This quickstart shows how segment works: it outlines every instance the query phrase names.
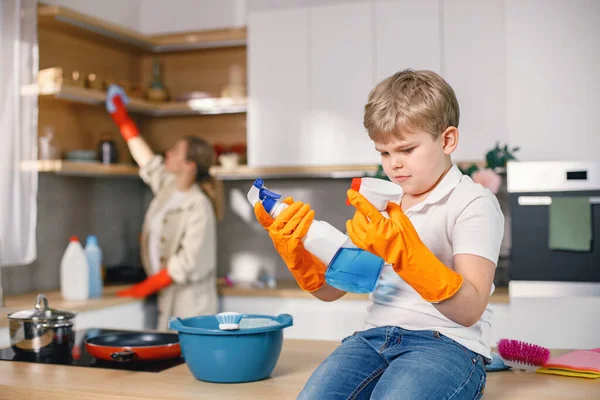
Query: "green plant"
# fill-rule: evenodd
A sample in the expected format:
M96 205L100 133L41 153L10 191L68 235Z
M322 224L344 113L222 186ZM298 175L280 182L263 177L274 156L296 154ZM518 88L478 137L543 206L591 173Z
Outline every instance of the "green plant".
M495 147L491 150L487 152L486 157L486 161L487 167L492 169L500 167L505 167L508 161L516 159L513 153L518 151L520 147L513 147L512 150L509 150L508 145L504 145L504 147L500 147L499 143L497 142Z
M514 147L511 149L509 149L508 145L500 146L499 142L497 142L494 148L488 151L485 156L486 166L485 164L484 169L494 169L502 167L506 167L507 162L513 160L517 160L513 153L519 151L519 147ZM466 175L470 176L476 171L481 168L476 164L472 164L466 168L461 168L461 172Z

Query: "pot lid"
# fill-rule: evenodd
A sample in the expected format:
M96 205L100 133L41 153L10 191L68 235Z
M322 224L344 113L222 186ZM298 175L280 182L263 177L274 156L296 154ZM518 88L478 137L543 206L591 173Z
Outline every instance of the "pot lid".
M64 311L55 310L48 307L48 301L44 294L41 293L37 295L35 309L18 311L8 315L8 319L23 320L29 320L36 321L40 320L49 321L55 321L71 319L75 317L75 313Z

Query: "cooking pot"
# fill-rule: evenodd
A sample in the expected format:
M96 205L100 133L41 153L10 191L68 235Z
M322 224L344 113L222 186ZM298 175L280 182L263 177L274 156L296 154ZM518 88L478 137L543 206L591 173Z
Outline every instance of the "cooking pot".
M45 295L40 293L36 299L35 309L19 311L12 313L8 315L9 323L10 341L12 349L18 354L31 354L35 353L62 356L60 355L68 356L73 346L75 333L73 327L74 323L75 313L50 309Z

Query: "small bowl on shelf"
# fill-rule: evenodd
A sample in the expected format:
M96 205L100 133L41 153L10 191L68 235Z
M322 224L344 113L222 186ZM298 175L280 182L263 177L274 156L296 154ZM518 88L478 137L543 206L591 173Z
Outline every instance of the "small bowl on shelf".
M224 169L235 169L239 164L239 155L236 153L224 153L218 156L218 160L221 165Z
M96 156L98 156L94 150L76 149L77 150L72 150L67 152L66 157L67 160L77 162L97 162Z

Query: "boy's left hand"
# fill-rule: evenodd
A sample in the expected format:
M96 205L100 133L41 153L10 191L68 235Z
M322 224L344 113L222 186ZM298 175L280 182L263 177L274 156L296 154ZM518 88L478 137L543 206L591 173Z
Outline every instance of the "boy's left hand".
M459 290L463 280L462 276L446 266L430 251L420 239L414 227L399 205L389 202L387 210L389 218L384 217L367 199L355 190L350 189L347 193L349 201L357 210L353 218L347 222L346 227L349 235L355 245L380 257L393 266L394 270L426 300L430 302L439 302L451 297Z
M385 217L362 195L351 188L347 193L350 204L354 206L357 210L351 220L347 221L346 226L349 235L355 245L382 258L387 262L391 264L401 263L401 259L407 246L405 238L403 234L402 217L406 218L400 207L395 204L390 202L387 209L390 218Z

